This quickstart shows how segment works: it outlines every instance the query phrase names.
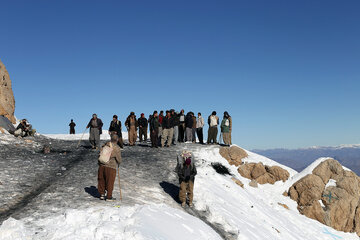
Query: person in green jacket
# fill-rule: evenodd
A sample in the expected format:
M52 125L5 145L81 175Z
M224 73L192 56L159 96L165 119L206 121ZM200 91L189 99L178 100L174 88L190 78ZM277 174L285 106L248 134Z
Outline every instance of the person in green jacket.
M223 135L223 140L224 144L230 146L231 144L230 127L230 121L229 117L230 117L228 114L224 113L224 116L220 126L221 127L222 137Z

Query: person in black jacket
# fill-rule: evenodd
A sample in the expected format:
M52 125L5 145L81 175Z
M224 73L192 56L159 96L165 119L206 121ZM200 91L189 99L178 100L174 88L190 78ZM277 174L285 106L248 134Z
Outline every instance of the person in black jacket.
M185 207L187 196L189 200L189 206L191 207L193 206L192 201L193 203L193 190L194 186L195 176L197 172L194 162L194 158L192 154L188 152L184 151L181 155L178 156L178 160L177 173L179 178L180 188L179 195L179 199L182 203L182 207Z
M75 134L75 125L76 127L75 121L74 123L72 118L71 121L69 124L70 130L70 134Z
M158 133L159 129L158 112L156 111L155 110L151 118L149 118L150 120L150 135L152 146L152 148L158 148Z
M192 142L193 135L192 131L193 125L194 124L193 121L193 117L192 112L188 112L185 118L186 136L186 141L188 142Z
M100 149L100 134L102 134L102 129L103 123L101 119L97 118L97 114L93 114L86 128L90 128L90 133L89 140L92 147L92 149Z
M140 118L138 119L139 133L139 137L141 143L144 135L144 140L146 143L147 139L147 129L148 121L145 117L144 113L142 113Z
M184 139L185 131L185 119L184 110L182 109L179 115L179 123L180 121L179 128L179 134L178 141L180 142L184 142L185 138Z
M114 114L113 119L110 123L109 130L109 134L111 135L114 131L118 137L118 144L122 149L123 147L122 130L121 121L119 120L117 115L115 115Z
M170 147L170 145L172 142L173 132L173 128L174 124L173 119L171 116L170 111L166 111L166 115L163 119L162 124L162 131L161 146L164 147L166 141L167 143L167 147Z
M173 137L173 144L176 145L178 141L179 132L180 118L179 114L177 111L176 114L174 109L172 112L172 116L174 120L174 124Z

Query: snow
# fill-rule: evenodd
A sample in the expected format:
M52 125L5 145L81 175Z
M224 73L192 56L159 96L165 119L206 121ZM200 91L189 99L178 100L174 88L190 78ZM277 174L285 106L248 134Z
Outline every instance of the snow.
M329 179L328 183L326 184L325 189L331 186L337 187L335 186L337 186L336 182L337 181L333 179Z
M77 140L85 140L85 141L89 139L89 130L87 129L86 131L82 133L72 134L43 134L43 136L53 139L64 140L68 140L72 141ZM100 139L103 140L110 140L110 136L108 131L106 130L102 130L102 134L100 135ZM126 140L128 139L128 133L126 132L122 132L123 139Z
M261 162L265 165L282 167L290 173L290 178L287 182L278 181L274 185L266 184L253 188L249 186L250 180L242 177L235 166L230 166L226 160L219 155L219 146L205 145L184 144L168 149L161 149L157 151L169 151L173 149L187 149L193 152L196 158L197 173L194 190L194 213L202 213L208 223L219 226L234 239L249 240L263 239L306 240L322 240L333 239L332 233L342 239L360 239L355 233L348 233L340 232L302 215L298 212L296 202L282 195L294 182L311 173L313 169L328 158L320 158L314 162L300 173L263 156L247 151L248 155L244 162ZM49 214L43 215L35 210L28 216L17 219L10 217L3 222L0 227L0 240L17 239L221 239L220 235L209 225L204 221L189 214L178 206L164 191L159 187L145 186L146 179L141 179L139 188L131 190L141 193L146 201L139 199L128 199L127 201L111 203L100 201L92 201L81 203L74 203L72 208L61 209L60 205L42 205L51 201L69 201L61 198L63 194L55 195L51 192L45 192L40 196L43 200L33 203L30 207L38 207ZM77 183L75 189L91 186L88 182L96 183L96 178L86 178L86 174L77 174L73 171L59 163L52 166L44 160L45 169L58 168L74 179ZM218 174L210 165L216 161L229 168L232 175L244 183L244 188L239 187L231 180L231 176ZM78 141L82 137L82 133L74 135L46 135L47 139L68 140ZM9 135L0 135L0 147L24 141ZM9 167L5 172L0 173L1 181L6 178L16 182L17 177ZM26 170L21 172L23 178L29 177L38 165L33 168L31 163ZM129 192L133 184L125 181L124 185ZM130 158L137 147L132 147L130 151L126 156ZM105 130L101 138L105 140L110 137ZM39 148L39 142L28 143L35 148ZM59 182L57 187L62 189L67 182ZM330 180L327 186L333 186L337 182ZM58 154L58 158L66 159L66 155ZM82 166L78 166L86 173L90 171ZM134 176L134 178L141 178L141 171ZM279 203L288 205L289 210L279 205ZM5 188L0 186L0 193L6 192ZM89 136L85 134L82 138L86 141ZM128 135L123 132L123 138ZM153 197L147 197L150 192ZM168 164L175 164L175 160Z
M69 209L63 214L33 222L41 231L34 231L34 229L27 229L22 222L11 218L4 222L0 229L0 240L10 239L14 240L33 239L49 239L58 240L87 239L150 239L179 239L179 235L183 239L221 239L216 232L200 220L180 210L163 205L148 204L150 205L136 205L132 207L115 206L111 207L106 206L89 208L85 210Z

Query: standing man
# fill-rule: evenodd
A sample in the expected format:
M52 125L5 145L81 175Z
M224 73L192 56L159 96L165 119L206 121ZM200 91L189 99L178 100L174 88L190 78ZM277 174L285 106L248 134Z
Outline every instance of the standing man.
M134 146L137 138L137 133L138 123L136 119L135 113L133 112L131 112L129 116L128 116L126 120L125 125L127 127L128 133L128 138L129 144L130 146Z
M90 128L90 133L89 140L92 147L92 149L100 149L100 134L102 134L102 129L103 123L101 119L97 118L97 114L93 114L86 128Z
M178 141L179 133L180 117L178 112L175 113L175 110L172 110L172 114L171 112L174 122L173 144L176 145Z
M192 142L195 143L196 143L196 126L197 122L196 115L195 117L193 112L191 112L193 120L192 133Z
M70 129L70 134L75 134L75 128L76 124L72 121L74 120L72 118L71 121L69 125Z
M182 109L179 116L179 122L180 120L179 129L179 142L184 142L185 128L186 130L185 125L185 119L184 110Z
M228 113L226 110L224 113L224 115L227 115L228 116L229 124L229 142L230 140L229 144L232 145L232 139L231 135L232 131L232 118Z
M217 115L216 117L216 111L213 111L211 115L208 118L209 129L208 132L208 138L207 143L209 144L211 143L216 144L217 142L217 135L218 131L217 127L219 124L219 119Z
M203 117L202 117L200 112L199 111L196 125L196 128L197 134L200 144L204 144L203 139L203 133L204 121Z
M191 112L188 112L185 118L185 122L186 132L185 136L186 138L186 142L192 142L192 134L193 120Z
M167 147L171 147L170 146L172 142L173 132L173 128L174 122L173 124L173 119L171 116L170 111L166 111L166 115L163 119L162 123L162 127L163 131L161 141L161 147L164 147L165 143L166 141L167 143Z
M154 111L152 118L151 116L150 125L150 134L152 146L152 148L158 148L158 136L159 126L158 115L157 111Z
M110 124L109 131L110 136L114 131L118 137L118 145L122 148L123 148L123 144L122 133L121 121L118 120L118 116L117 115L113 115L113 119Z
M193 155L189 152L184 151L181 155L178 156L178 163L177 168L176 170L179 178L180 188L179 195L179 199L181 202L182 207L185 207L187 197L189 200L189 207L193 207L193 190L194 186L195 176L197 172L194 162L195 163Z
M100 200L104 200L109 201L113 201L117 200L112 196L113 189L114 187L114 183L116 176L116 170L121 162L121 152L120 148L117 144L118 140L118 135L116 134L112 134L111 137L111 141L106 143L103 147L106 145L110 147L113 149L110 156L110 160L106 163L101 163L99 160L98 165L99 165L98 172L98 189L100 196ZM107 196L105 196L105 195L105 190L107 194Z
M141 117L138 119L139 131L139 137L141 143L144 135L144 142L148 141L147 140L147 129L148 121L145 117L144 113L141 113Z
M221 130L223 138L223 140L224 144L230 146L231 142L230 141L230 123L229 116L225 111L223 119L221 123Z

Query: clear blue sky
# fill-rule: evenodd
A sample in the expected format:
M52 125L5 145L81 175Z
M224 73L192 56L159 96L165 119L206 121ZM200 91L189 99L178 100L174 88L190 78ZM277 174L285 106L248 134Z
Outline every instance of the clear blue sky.
M67 133L69 120L73 118L77 124L77 131L82 133L92 113L97 113L107 128L113 114L117 114L123 122L130 111L149 114L155 109L159 110L173 108L196 112L201 111L206 118L215 109L222 120L222 114L226 109L233 118L233 142L248 149L282 147L293 148L317 145L333 145L349 143L360 143L360 94L360 1L144 1L1 1L0 58L10 72L16 101L16 118L28 118L40 133Z

